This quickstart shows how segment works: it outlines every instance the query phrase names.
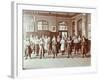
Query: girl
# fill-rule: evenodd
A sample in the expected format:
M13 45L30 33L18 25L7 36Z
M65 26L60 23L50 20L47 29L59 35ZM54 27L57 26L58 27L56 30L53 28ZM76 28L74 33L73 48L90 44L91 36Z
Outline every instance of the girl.
M53 57L54 59L57 55L57 48L56 50L57 44L56 39L57 38L53 37L52 42L52 49Z
M73 55L71 53L72 51L72 41L70 37L68 37L67 42L67 46L68 54L68 58Z
M40 37L40 42L39 46L40 46L39 50L40 56L40 60L43 56L44 58L44 40L41 38Z
M60 42L61 46L61 50L63 56L64 55L65 47L65 41L63 36Z

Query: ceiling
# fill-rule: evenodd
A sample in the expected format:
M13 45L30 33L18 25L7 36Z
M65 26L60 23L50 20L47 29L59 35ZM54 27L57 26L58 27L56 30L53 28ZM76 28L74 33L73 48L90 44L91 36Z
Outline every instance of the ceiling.
M69 12L56 12L44 11L35 11L29 10L25 10L24 9L23 14L33 14L42 15L49 16L53 16L66 17L72 17L78 14L82 14L81 13L77 13Z

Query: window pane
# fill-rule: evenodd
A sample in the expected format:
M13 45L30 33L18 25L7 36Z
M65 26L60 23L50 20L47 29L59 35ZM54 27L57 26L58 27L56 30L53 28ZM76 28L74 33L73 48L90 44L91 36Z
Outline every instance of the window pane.
M38 30L42 30L42 25L38 25Z
M67 24L64 22L60 22L59 25L59 30L67 30Z
M43 20L39 21L37 23L38 30L48 30L48 22Z
M43 30L48 30L48 25L43 25Z
M38 25L42 25L42 22L38 22Z

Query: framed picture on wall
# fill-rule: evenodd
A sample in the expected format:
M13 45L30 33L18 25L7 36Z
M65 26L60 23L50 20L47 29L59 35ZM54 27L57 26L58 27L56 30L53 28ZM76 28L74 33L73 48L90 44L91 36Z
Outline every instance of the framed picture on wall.
M96 8L92 7L83 7L67 6L43 5L24 3L12 2L12 56L11 54L12 62L12 69L11 73L12 77L16 78L17 77L33 77L40 76L53 75L57 75L83 73L87 73L96 72L96 58L95 39L95 35L96 29L93 28L96 26Z

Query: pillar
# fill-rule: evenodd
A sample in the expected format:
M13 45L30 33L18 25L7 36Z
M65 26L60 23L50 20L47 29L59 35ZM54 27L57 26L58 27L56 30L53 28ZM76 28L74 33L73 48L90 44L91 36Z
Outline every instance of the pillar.
M86 35L86 14L82 14L82 36L88 37Z
M75 35L78 35L77 23L76 19L75 22Z

